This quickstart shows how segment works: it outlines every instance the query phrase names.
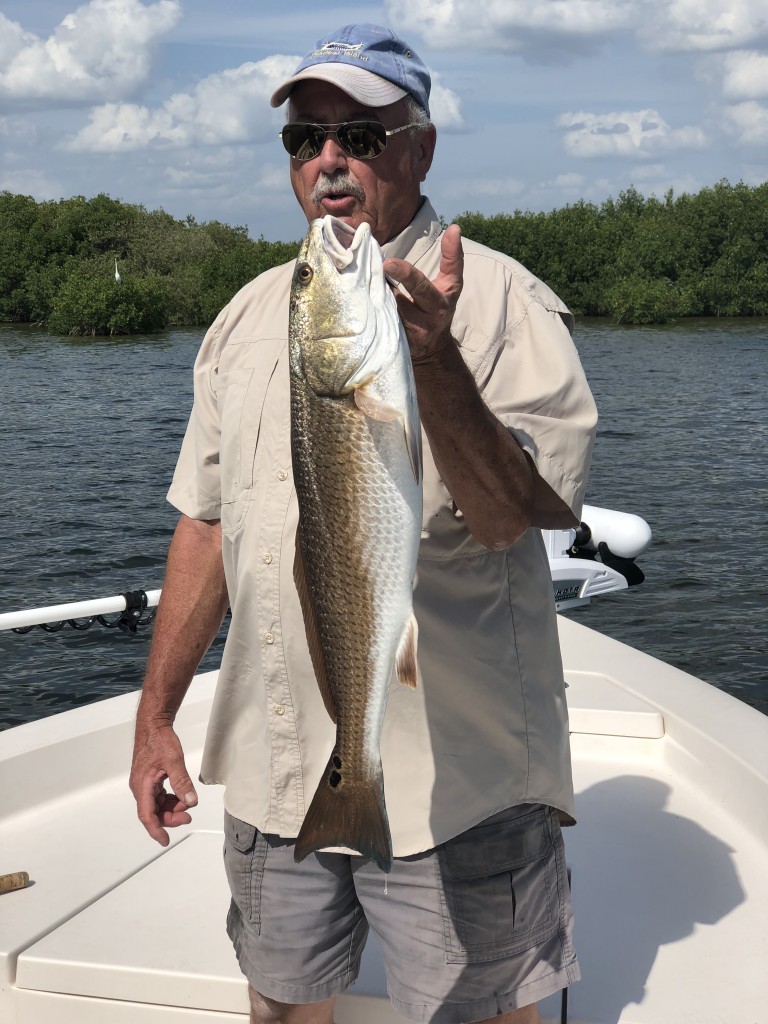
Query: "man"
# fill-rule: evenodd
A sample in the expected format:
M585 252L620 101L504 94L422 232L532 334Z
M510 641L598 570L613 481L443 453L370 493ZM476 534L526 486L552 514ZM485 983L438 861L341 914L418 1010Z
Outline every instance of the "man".
M414 597L422 686L392 687L380 747L395 860L390 876L349 852L321 852L295 864L292 845L333 745L334 733L314 680L292 572L297 512L290 471L287 341L291 264L267 272L239 292L209 330L195 366L195 404L169 498L183 514L173 539L137 725L131 785L149 835L166 846L167 828L188 822L197 797L171 724L188 685L229 604L232 617L206 742L201 779L226 785L225 862L233 897L227 926L249 986L255 1024L331 1024L335 997L354 980L369 925L382 947L392 1002L405 1019L439 1022L491 1021L529 1024L538 1020L535 1002L578 978L559 817L573 814L567 722L548 561L537 528L572 525L582 502L596 413L569 335L570 314L555 295L516 262L461 238L456 226L443 231L420 189L432 162L436 136L428 116L429 74L412 49L386 29L352 24L321 40L272 98L273 107L290 100L284 141L293 188L308 220L331 213L355 227L366 220L387 257L384 269L408 291L397 298L411 350L422 422L426 435L423 532Z

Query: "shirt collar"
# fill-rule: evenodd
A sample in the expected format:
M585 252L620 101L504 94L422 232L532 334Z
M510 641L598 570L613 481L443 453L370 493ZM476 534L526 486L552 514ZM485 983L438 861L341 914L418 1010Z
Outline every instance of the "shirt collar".
M424 197L422 204L411 222L403 231L381 247L384 258L395 258L406 259L415 264L432 245L441 232L441 226L436 213L428 198Z

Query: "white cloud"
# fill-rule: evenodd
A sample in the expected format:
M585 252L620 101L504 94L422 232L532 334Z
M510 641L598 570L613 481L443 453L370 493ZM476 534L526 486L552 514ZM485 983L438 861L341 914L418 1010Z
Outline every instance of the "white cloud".
M12 21L0 12L0 68L4 69L18 53L34 45L38 38L31 33L25 32L20 24Z
M276 127L268 100L277 85L292 73L299 57L277 55L208 76L200 81L191 93L175 93L159 109L135 104L107 104L92 110L89 123L68 143L68 149L95 152L121 152L149 147L182 148L194 145L243 144L266 136Z
M707 144L706 136L700 128L690 126L677 129L672 129L656 110L647 109L641 111L598 114L584 112L566 113L557 118L557 125L565 131L563 141L565 149L572 155L578 157L600 157L611 156L628 157L651 156L661 153L674 151L705 148Z
M584 186L586 179L583 175L572 172L557 175L553 182L541 183L543 187L550 187L559 188L567 190L574 189L580 189Z
M724 108L725 128L740 144L749 145L763 145L768 144L768 107L755 101L747 101Z
M524 183L514 178L467 178L447 183L443 190L446 196L452 198L461 198L475 196L506 198L520 194L524 187Z
M646 9L649 17L638 20L638 34L648 47L655 50L701 52L742 48L768 39L768 6L764 0L666 0Z
M431 71L432 86L430 96L430 115L433 122L438 128L445 130L457 130L464 128L464 120L461 108L461 101L458 95L450 89L441 84L439 73Z
M186 193L206 193L212 191L225 192L229 194L232 190L232 183L243 169L242 161L224 160L225 166L221 166L216 162L197 160L193 163L188 162L182 167L168 166L164 172L169 184L169 190L178 190ZM252 168L248 174L248 188L261 194L265 192L290 193L289 177L284 166L266 164L259 169Z
M560 205L584 198L587 192L595 186L595 181L575 172L567 172L556 175L553 179L545 179L532 184L525 192L522 205L531 208L551 207L555 205Z
M0 14L0 100L23 107L76 105L112 99L120 99L132 94L149 79L153 54L160 37L176 24L181 14L180 0L160 0L148 6L136 0L91 0L63 19L51 36L44 40L25 30Z
M736 51L723 56L723 93L729 100L739 100L754 99L768 96L768 54L751 51Z
M6 117L0 117L0 137L27 146L35 143L38 139L39 135L37 129L25 119ZM3 156L8 157L7 151Z
M609 35L631 30L649 50L703 52L743 48L768 39L768 6L764 0L419 0L388 0L385 6L390 20L399 25L403 34L416 33L436 48L457 49L478 48L519 54L530 60L539 60L549 52L559 51L561 56L592 49Z
M402 34L416 32L436 48L481 48L529 55L532 35L537 35L544 48L552 48L562 36L589 38L608 32L630 27L634 18L635 0L531 0L420 0L419 4L411 0L387 0L386 9L390 21L398 25Z
M659 179L667 176L667 169L664 164L657 163L651 164L640 164L633 168L630 173L630 177L633 182Z
M61 183L51 178L46 172L27 167L9 171L0 172L0 191L6 191L16 194L31 195L38 201L57 199L64 195L66 191Z

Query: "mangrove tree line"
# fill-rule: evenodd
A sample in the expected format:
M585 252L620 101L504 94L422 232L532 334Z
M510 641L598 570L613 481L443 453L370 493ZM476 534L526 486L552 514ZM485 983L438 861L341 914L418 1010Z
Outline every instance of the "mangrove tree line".
M466 236L515 257L558 292L575 313L635 323L663 322L687 316L768 316L768 183L754 187L722 181L697 193L645 198L633 187L598 205L581 201L547 213L514 212L489 216L468 212L456 218ZM207 325L240 287L262 271L294 257L299 243L251 240L245 227L232 227L216 221L177 220L161 210L152 211L102 195L36 203L31 197L2 192L0 196L0 320L41 323L54 332L73 334L117 334L160 330L173 325Z
M0 197L0 320L42 323L54 332L69 334L123 334L161 330L172 325L208 325L239 288L261 272L296 256L297 244L250 239L246 227L234 227L215 221L197 223L192 217L179 221L161 210L147 211L143 206L124 203L102 194L88 200L82 197L37 203L30 197L1 192Z
M693 195L667 193L663 200L644 197L633 187L598 205L582 201L548 213L517 212L487 217L476 213L466 213L456 219L465 235L516 258L555 290L576 314L610 317L617 321L636 323L665 322L689 316L751 316L768 314L768 183L755 187L722 181Z

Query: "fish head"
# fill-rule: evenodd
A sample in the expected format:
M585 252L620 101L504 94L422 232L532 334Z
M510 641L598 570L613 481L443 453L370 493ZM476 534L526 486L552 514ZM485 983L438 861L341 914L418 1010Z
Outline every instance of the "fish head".
M395 358L399 341L400 323L396 303L384 276L382 253L366 222L354 229L340 220L329 215L312 222L300 248L292 282L290 306L291 370L303 376L317 395L342 396L367 383Z

